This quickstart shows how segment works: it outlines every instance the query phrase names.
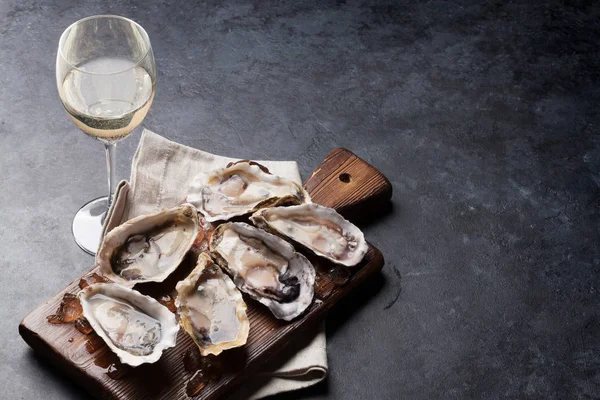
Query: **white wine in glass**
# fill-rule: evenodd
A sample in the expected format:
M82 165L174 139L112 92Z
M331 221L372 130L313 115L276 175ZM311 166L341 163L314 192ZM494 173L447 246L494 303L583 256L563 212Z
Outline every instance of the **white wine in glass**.
M105 146L108 174L109 195L89 202L80 209L73 220L73 234L78 245L88 253L95 254L99 246L103 220L112 200L115 183L115 165L114 154L116 142L128 136L144 119L153 101L156 84L156 68L148 35L140 25L124 17L104 15L85 18L78 21L65 30L60 39L56 67L58 91L66 111L78 127L86 134L103 142Z

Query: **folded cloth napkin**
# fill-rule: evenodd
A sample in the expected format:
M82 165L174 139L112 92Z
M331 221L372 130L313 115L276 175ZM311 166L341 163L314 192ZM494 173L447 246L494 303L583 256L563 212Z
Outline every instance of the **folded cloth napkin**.
M144 130L132 163L130 182L121 181L115 191L115 198L107 215L103 233L136 216L151 213L180 204L186 198L190 182L199 173L225 167L228 163L237 159L219 156L185 146L166 139L148 130ZM284 354L287 358L275 360L267 366L268 371L260 372L252 384L241 387L237 397L256 399L275 394L295 390L313 385L323 380L327 374L327 364L324 327L323 326L313 334L308 335L303 342L292 345L289 354ZM301 180L296 161L257 161L269 169L273 174L281 176L301 184Z

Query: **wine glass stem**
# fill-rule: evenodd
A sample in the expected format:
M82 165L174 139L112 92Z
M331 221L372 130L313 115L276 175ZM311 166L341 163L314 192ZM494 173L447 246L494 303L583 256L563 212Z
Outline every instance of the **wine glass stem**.
M107 171L109 192L107 202L107 212L111 205L112 204L115 186L115 173L116 169L115 158L116 143L105 143L105 148Z

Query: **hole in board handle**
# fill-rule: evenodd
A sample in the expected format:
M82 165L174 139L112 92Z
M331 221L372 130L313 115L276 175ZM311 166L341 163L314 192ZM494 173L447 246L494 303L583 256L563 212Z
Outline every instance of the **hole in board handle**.
M351 180L351 175L347 173L341 173L338 178L339 178L340 181L344 183L349 183Z

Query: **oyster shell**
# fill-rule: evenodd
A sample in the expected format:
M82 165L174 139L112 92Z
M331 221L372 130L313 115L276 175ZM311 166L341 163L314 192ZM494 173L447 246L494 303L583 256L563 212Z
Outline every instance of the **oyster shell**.
M238 288L269 308L278 319L290 320L298 316L311 304L314 293L315 270L311 263L302 255L294 251L293 247L283 239L244 223L225 223L216 228L211 239L210 248L217 261L233 279L234 283Z
M189 204L185 204L181 206L163 210L158 213L140 216L132 219L113 229L105 237L96 258L100 273L117 283L130 287L143 282L162 282L177 268L195 241L198 231L198 216L195 207Z
M100 336L123 363L133 366L137 366L144 363L154 363L161 357L163 350L175 346L177 333L179 328L174 315L165 307L152 298L144 295L132 289L117 284L107 283L98 283L89 286L79 292L78 297L81 303L84 316L96 333Z
M310 202L309 196L300 185L288 180L270 173L267 168L255 162L246 160L228 164L227 167L208 173L198 175L193 180L188 194L187 201L192 204L211 222L219 220L228 220L236 216L247 214L264 207L286 204L299 204L305 202Z
M257 226L288 238L306 247L318 255L326 258L336 263L348 266L355 266L362 260L368 249L363 233L359 228L345 219L333 209L312 203L295 206L266 208L255 212L250 219Z
M228 276L224 274L206 253L202 253L199 257L195 268L186 279L179 282L176 287L178 295L175 302L180 325L191 337L200 349L200 353L204 356L211 354L217 355L225 350L245 345L249 330L249 322L246 312L247 307L239 291Z

